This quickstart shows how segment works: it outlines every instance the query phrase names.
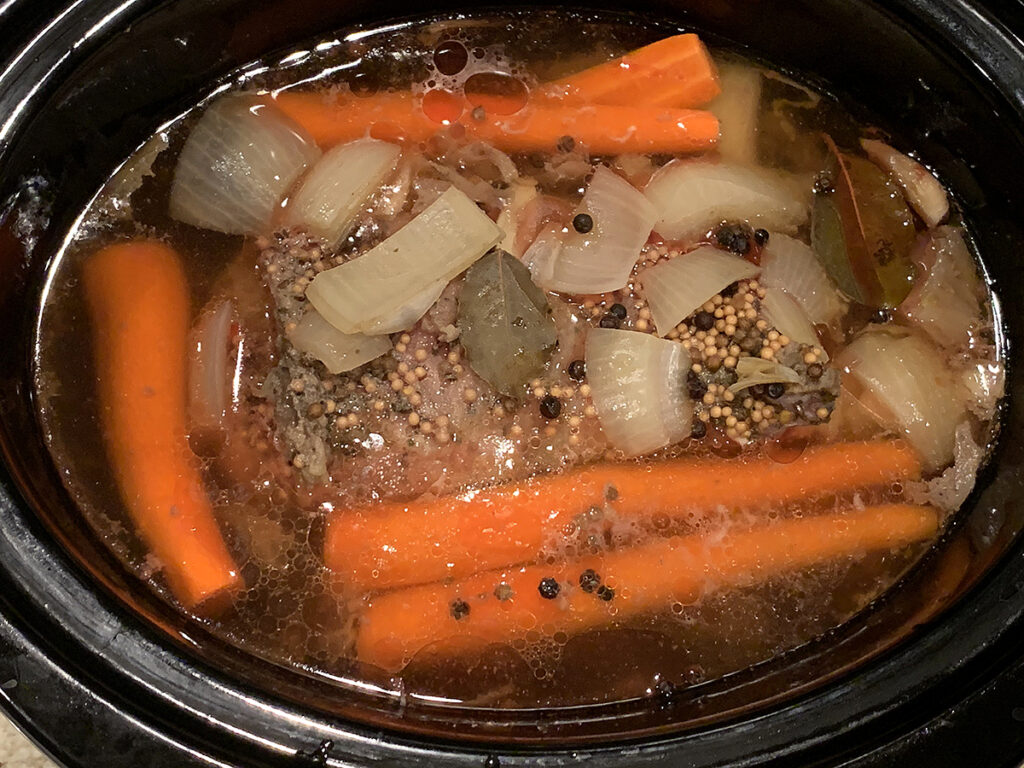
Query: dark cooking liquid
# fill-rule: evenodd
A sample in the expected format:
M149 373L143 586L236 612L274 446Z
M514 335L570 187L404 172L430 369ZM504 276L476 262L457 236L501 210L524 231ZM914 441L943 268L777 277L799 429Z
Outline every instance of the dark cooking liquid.
M753 587L711 594L690 605L675 603L663 615L635 620L627 627L566 637L535 632L512 643L453 660L414 659L399 678L352 664L352 619L338 586L322 565L324 519L315 494L284 493L272 466L256 471L247 485L226 481L211 462L207 479L216 510L249 588L215 620L200 618L210 631L256 655L309 673L366 680L407 693L496 707L554 706L617 700L644 694L661 680L690 684L722 676L800 645L844 622L891 586L927 547L838 561ZM166 146L139 187L124 197L125 173L98 197L60 261L42 318L38 364L38 388L41 414L56 463L87 518L112 551L167 599L171 599L126 517L99 445L89 328L78 283L82 257L116 234L132 231L164 235L184 257L196 314L226 281L224 268L242 248L242 239L198 230L167 218L167 194L176 155L194 118L189 114L166 132ZM429 80L432 54L440 84L476 58L519 78L545 80L579 69L667 34L664 29L550 13L429 23L327 38L239 74L240 87L272 90L295 83L346 83L358 94ZM862 131L841 105L765 70L759 149L763 162L798 173L815 167L808 137L824 127L839 140ZM209 461L217 449L200 449Z

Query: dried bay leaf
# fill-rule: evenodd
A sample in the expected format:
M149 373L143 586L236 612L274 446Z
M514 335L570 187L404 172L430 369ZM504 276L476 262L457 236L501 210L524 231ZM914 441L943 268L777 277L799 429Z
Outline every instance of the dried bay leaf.
M834 192L816 198L812 219L812 243L828 273L851 299L871 307L895 307L906 297L912 286L914 271L910 253L916 234L911 214L899 189L894 182L866 158L840 152L829 136L823 136L831 152L830 172L834 183Z
M519 260L496 248L476 262L467 272L459 302L458 322L460 337L469 364L477 374L503 395L517 397L522 396L529 381L541 373L557 340L556 327L544 294L532 281L527 267Z

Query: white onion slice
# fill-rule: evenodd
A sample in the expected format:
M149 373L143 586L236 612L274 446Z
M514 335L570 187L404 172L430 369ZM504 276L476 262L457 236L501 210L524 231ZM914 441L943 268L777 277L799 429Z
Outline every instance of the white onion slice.
M842 352L836 362L863 386L874 402L886 409L893 425L902 431L919 454L926 469L931 472L940 469L953 461L956 426L966 418L965 406L946 360L929 340L910 331L874 327L862 333Z
M289 340L295 348L323 363L330 373L335 374L351 370L373 360L390 351L393 346L388 336L369 336L361 334L346 334L339 331L324 319L313 309L308 309L295 329L288 334Z
M370 335L388 334L409 329L432 308L448 284L447 281L442 280L430 285L412 298L405 304L390 315L379 319L366 329L366 333Z
M578 209L573 214L585 213L591 216L594 229L582 234L570 228L542 232L540 244L536 240L523 257L537 285L547 290L581 294L601 293L617 290L625 286L657 217L655 210L641 193L607 167L598 166Z
M781 289L797 301L813 323L831 325L845 311L845 303L811 247L801 241L781 233L771 233L761 256L762 272L758 282L767 287Z
M348 233L354 221L372 195L379 190L387 177L396 167L401 151L397 145L371 139L362 139L330 149L310 170L292 197L285 212L285 223L290 226L303 226L311 234L325 241L330 248L335 248Z
M735 368L737 375L737 381L729 387L729 391L734 393L761 384L782 383L801 384L801 378L795 370L773 360L768 360L757 357L743 357L738 359Z
M949 210L948 198L945 190L936 178L918 162L880 141L867 139L862 139L861 144L870 159L883 170L891 174L903 190L906 200L929 228L935 227L945 219Z
M753 165L757 159L757 136L762 87L762 74L756 67L726 62L718 65L718 70L721 92L706 108L719 118L720 136L717 146L719 156L727 161Z
M689 355L681 344L657 338L642 332L595 328L588 333L585 355L588 381L601 426L612 444L632 456L641 455L678 442L690 435L692 425L693 405L686 393L685 382L690 365Z
M767 288L762 303L762 311L766 319L775 329L795 342L820 349L824 360L827 360L814 327L807 315L798 303L784 291L777 288Z
M320 156L320 151L304 130L275 107L250 96L230 94L209 106L187 138L178 160L170 193L170 214L174 219L200 227L230 234L259 234L270 226L275 208L304 170Z
M450 188L411 221L377 246L358 258L317 275L307 290L307 298L322 316L333 326L345 333L365 332L393 321L396 314L411 306L429 286L447 282L466 269L503 238L503 233L472 200L454 187Z
M987 362L969 363L960 375L960 379L969 396L968 406L972 412L982 420L988 420L994 417L998 404L1005 392L1005 368L1000 361L988 361Z
M972 337L982 318L981 300L984 295L984 288L960 229L942 225L916 243L912 256L918 269L914 287L898 309L899 314L919 327L941 346L952 349L966 349L971 343Z
M770 170L727 163L715 163L702 160L672 161L656 173L646 187L645 194L657 210L658 221L654 228L663 237L674 240L697 239L724 221L746 221L752 226L794 233L809 217L809 194L792 180Z
M657 332L662 336L666 335L681 321L695 311L718 292L737 281L757 276L760 271L759 267L743 259L711 246L703 246L667 261L660 262L642 271L638 276L642 296L648 303Z
M230 382L228 371L228 349L234 312L231 301L223 301L201 315L193 330L190 345L188 377L188 412L191 429L218 429L223 427L229 404Z

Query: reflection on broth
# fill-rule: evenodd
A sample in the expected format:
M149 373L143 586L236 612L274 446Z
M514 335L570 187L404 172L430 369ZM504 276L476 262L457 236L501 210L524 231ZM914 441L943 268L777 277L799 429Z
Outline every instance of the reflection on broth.
M61 260L43 316L37 383L51 449L84 513L115 554L167 599L251 653L298 669L486 707L560 706L670 693L777 656L845 622L892 586L932 545L969 492L992 437L1003 378L990 297L958 212L938 180L875 125L854 119L837 101L756 63L705 48L697 35L540 14L421 24L324 41L239 78L144 145L98 195Z

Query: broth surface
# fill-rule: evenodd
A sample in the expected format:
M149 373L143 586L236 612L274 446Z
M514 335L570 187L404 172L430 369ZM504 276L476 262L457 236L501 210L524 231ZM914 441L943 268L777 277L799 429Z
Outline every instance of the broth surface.
M1003 376L987 285L964 240L957 209L930 227L896 182L899 169L867 155L860 139L889 139L861 111L732 52L713 50L723 93L710 106L721 121L723 141L707 151L594 153L569 134L538 150L487 140L480 126L536 108L547 85L671 34L662 29L539 12L527 15L426 22L329 38L248 68L141 148L99 192L60 259L41 319L37 367L38 402L54 460L92 527L131 571L221 637L260 657L314 675L367 682L415 696L503 709L619 701L721 677L801 646L850 619L893 586L933 544L967 493L994 433ZM139 534L97 433L113 443L96 380L102 376L84 283L87 262L101 248L144 238L168 242L184 264L190 307L188 436L214 516L243 585L228 598L188 607L168 588L163 563ZM283 108L291 94L314 94L316 110L407 95L436 127L424 141L367 126L357 132L402 148L337 245L288 220L297 202L294 184L259 233L225 234L171 216L181 154L208 112L236 92L259 95L262 110ZM451 188L504 228L500 254L491 250L444 284L425 312L386 337L388 351L350 370L332 373L292 341L310 306L309 286L330 270L353 263L416 219ZM694 231L646 235L626 283L610 291L525 288L501 303L476 308L464 285L546 280L540 238L607 237L598 213L579 219L600 167L647 194L702 158L719 167L756 169L737 199L764 182L772 190L744 216L705 210ZM803 521L850 519L872 509L931 510L940 524L930 535L800 559ZM666 331L643 278L703 247L757 269L708 293ZM610 400L635 391L686 400L688 418L660 444L639 452L612 436ZM610 396L593 379L602 362L587 341L594 330L628 332L687 350L669 385L653 382L665 364L611 374ZM612 582L604 568L667 543L695 544L695 586L659 586L648 608L645 582ZM772 467L800 469L825 450L863 444L894 446L893 467L912 455L918 469L873 482L843 481L867 469L842 455L788 496ZM831 292L788 293L763 277L797 247L817 255ZM628 493L604 478L612 466L633 478L674 466L696 467L697 475L674 475L661 486L675 501L635 502L652 514L632 513ZM495 486L538 496L545 535L502 528L516 501L489 495ZM528 326L547 342L517 342L541 363L482 362L481 350ZM431 534L432 525L486 504L498 527ZM437 609L440 629L412 640L380 622ZM462 647L464 629L486 616L506 634ZM786 194L808 209L801 219L764 212ZM757 547L756 564L731 571L744 535ZM827 221L860 210L861 230L828 232ZM794 311L809 321L813 342L787 337ZM874 270L867 280L849 238L863 238ZM928 400L959 416L946 429L928 416ZM536 574L537 610L512 586ZM213 421L205 390L210 381L226 403ZM950 301L971 316L962 344ZM552 110L586 110L563 91ZM939 359L943 380L921 381L932 359ZM506 325L486 323L511 302L515 308ZM716 503L697 503L711 484L722 491ZM404 549L421 544L426 554L402 563ZM597 503L564 501L600 488ZM649 562L651 584L670 566ZM627 419L627 442L642 431ZM901 394L923 400L894 407Z

